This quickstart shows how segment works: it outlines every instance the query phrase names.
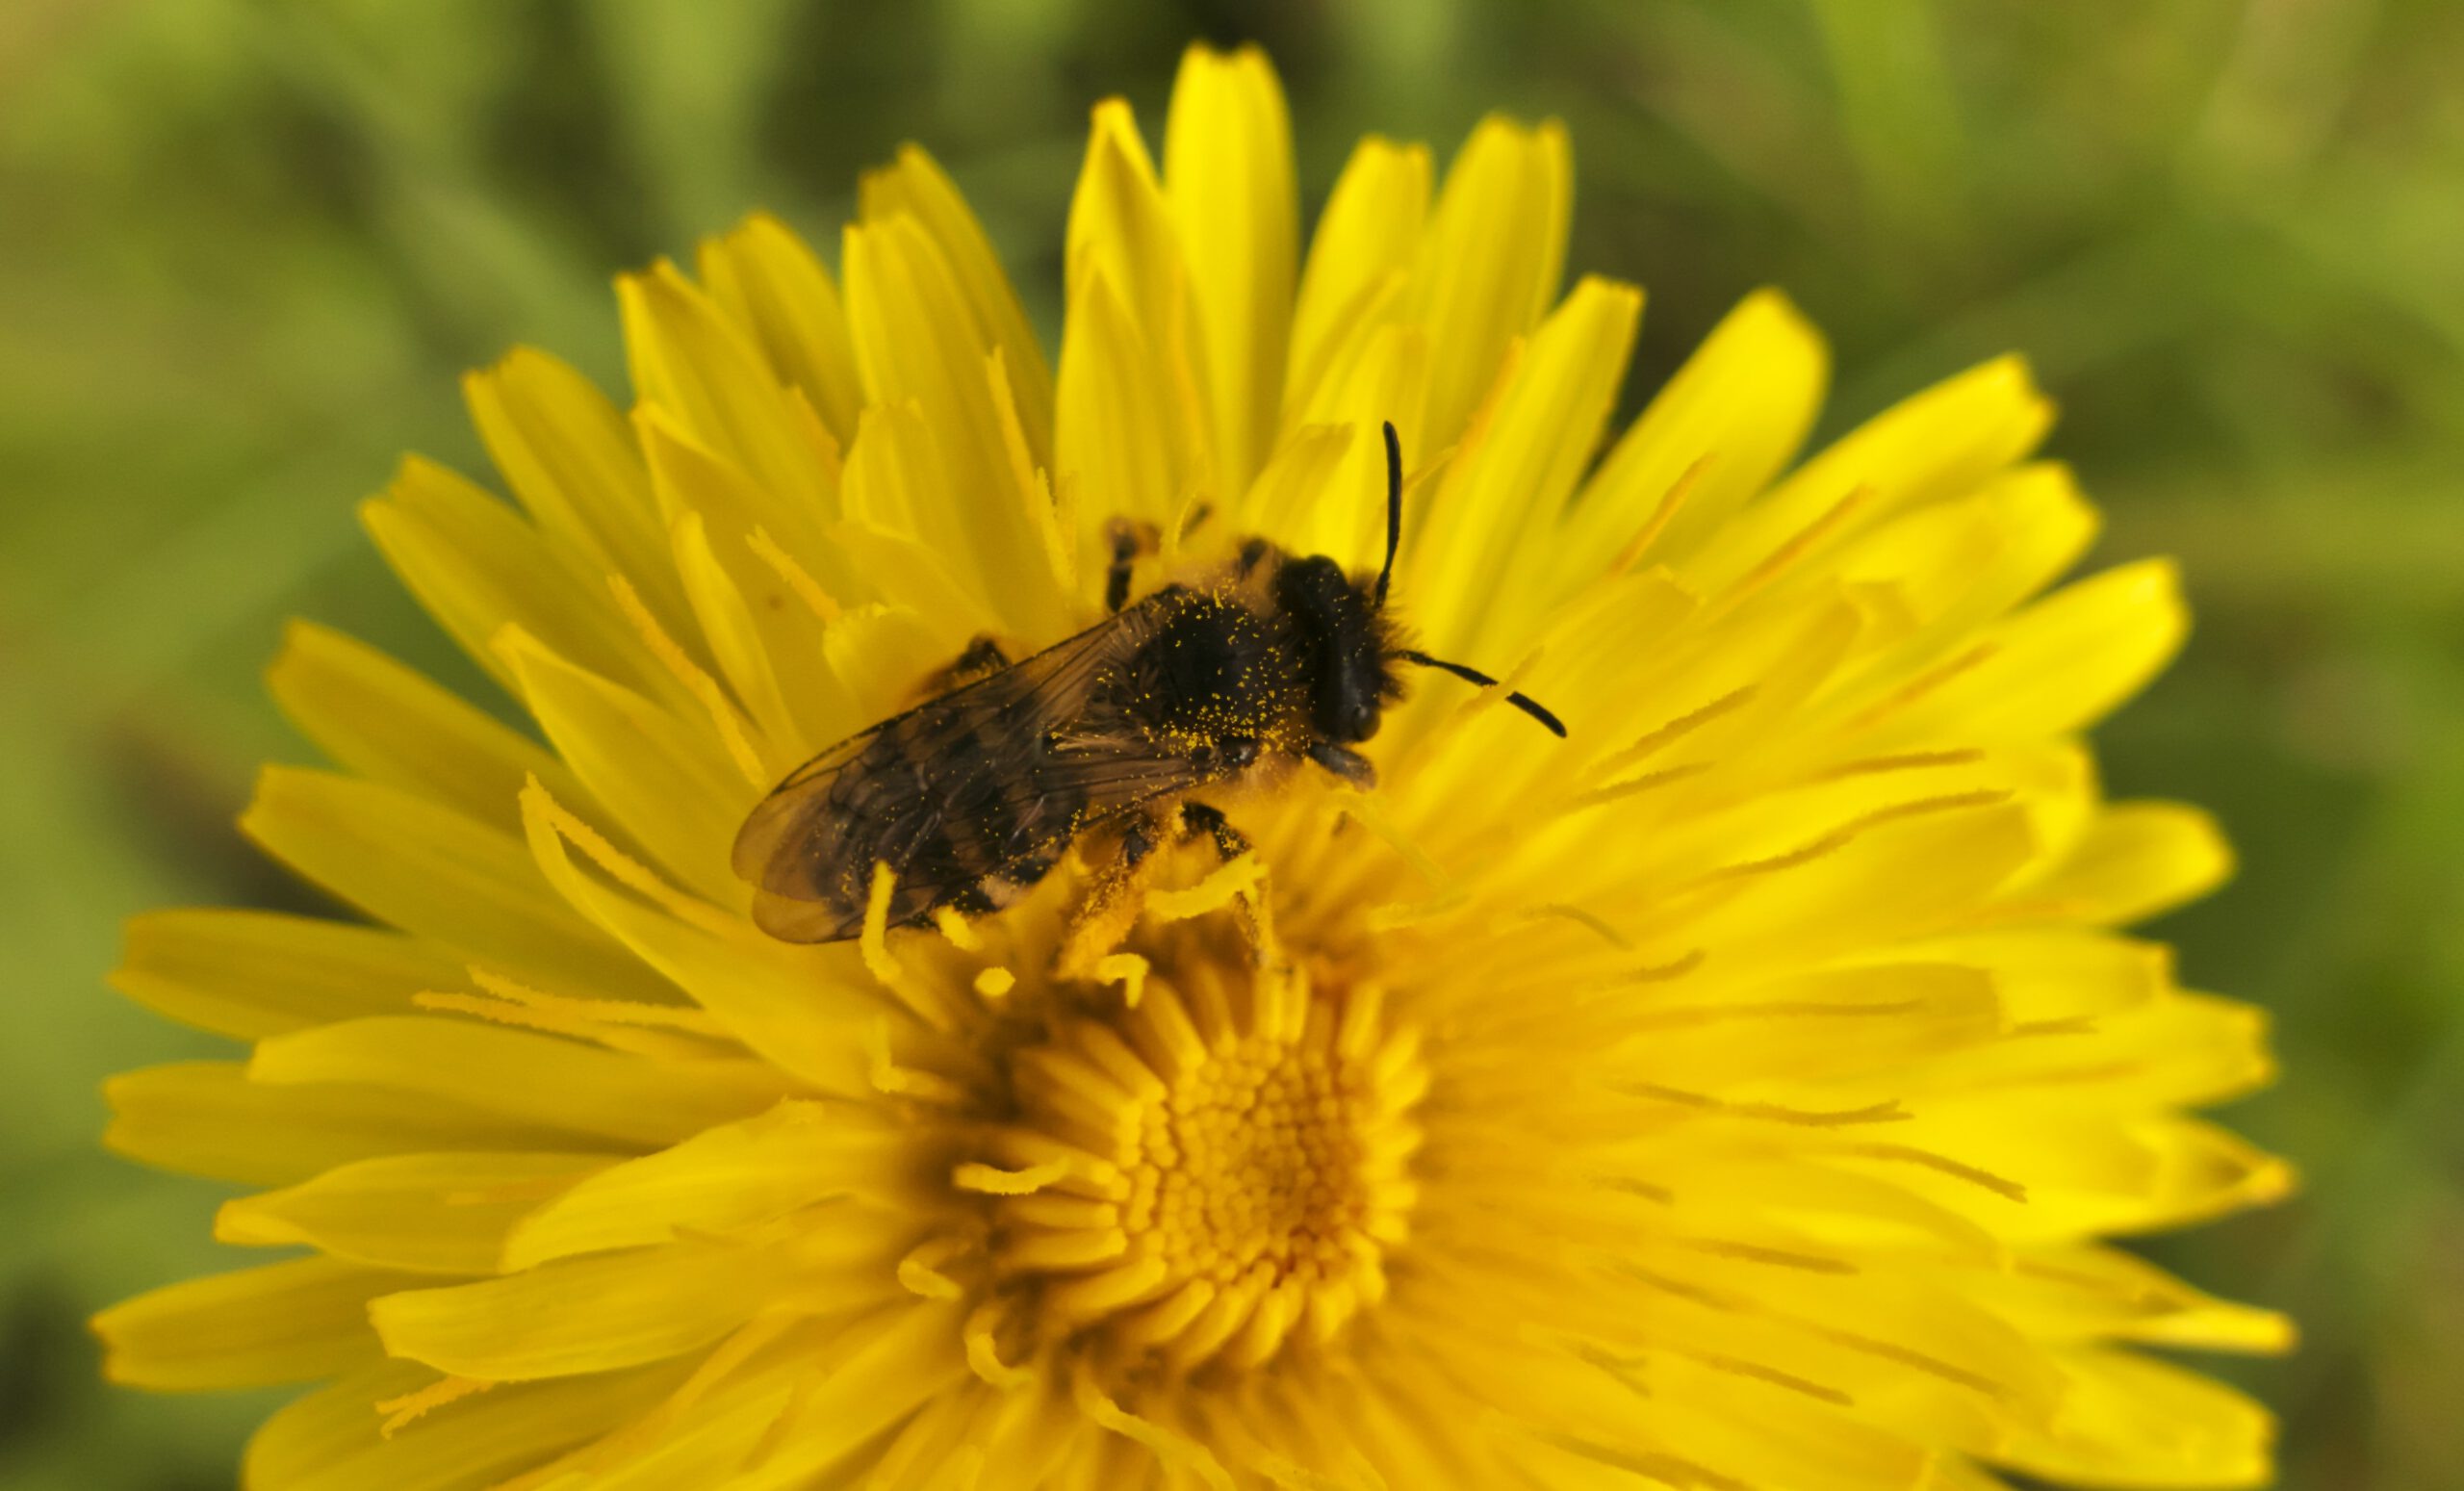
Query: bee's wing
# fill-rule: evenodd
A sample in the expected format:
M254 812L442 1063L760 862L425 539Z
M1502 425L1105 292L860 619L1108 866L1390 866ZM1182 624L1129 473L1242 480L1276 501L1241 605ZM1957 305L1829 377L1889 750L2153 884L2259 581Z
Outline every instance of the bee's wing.
M1135 606L1065 641L831 747L791 774L751 813L733 844L732 866L757 887L755 919L767 933L794 941L830 941L855 936L862 927L875 862L887 862L895 876L888 923L903 925L1069 838L1090 824L1198 784L1200 775L1182 758L1159 754L1101 695L1106 668L1131 655L1154 628L1150 610Z

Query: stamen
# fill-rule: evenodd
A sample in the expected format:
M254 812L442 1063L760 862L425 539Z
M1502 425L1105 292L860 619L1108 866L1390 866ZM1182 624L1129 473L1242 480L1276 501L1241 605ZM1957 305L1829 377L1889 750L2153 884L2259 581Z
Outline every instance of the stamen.
M1072 1375L1072 1398L1081 1410L1098 1426L1140 1442L1170 1470L1194 1474L1215 1491L1236 1491L1232 1478L1211 1452L1194 1440L1125 1410L1101 1392L1083 1359Z
M1926 1006L1920 999L1871 1003L1830 1003L1818 1001L1765 1001L1724 1005L1700 1005L1636 1012L1626 1017L1630 1026L1660 1028L1696 1027L1737 1021L1844 1017L1887 1016L1916 1013Z
M1875 488L1861 483L1778 547L1733 585L1723 599L1723 608L1733 605L1789 569L1874 498Z
M536 1010L565 1012L596 1023L662 1027L703 1036L724 1039L730 1034L718 1020L700 1008L676 1005L658 1005L628 1000L582 999L536 990L485 968L474 966L467 971L481 988L500 999Z
M1696 1239L1683 1241L1682 1246L1707 1254L1826 1274L1852 1275L1861 1272L1855 1265L1841 1259L1728 1240Z
M1798 1319L1795 1323L1823 1338L1853 1350L1894 1361L1998 1400L2008 1399L2008 1390L1994 1380L1938 1358L1896 1344Z
M975 1101L967 1089L937 1074L900 1066L892 1058L889 1022L886 1017L876 1020L865 1032L865 1044L870 1065L869 1079L875 1090L886 1094L910 1097L946 1107L963 1110Z
M975 1244L963 1237L944 1237L926 1242L904 1255L896 1269L896 1277L910 1292L926 1298L954 1299L964 1298L965 1290L962 1285L939 1271L940 1267L973 1250Z
M1109 1020L1062 1020L1044 1042L1012 1057L1012 1084L1028 1125L988 1135L988 1148L1033 1167L1018 1172L975 1161L959 1169L959 1186L987 1195L1003 1272L1047 1275L1032 1298L1044 1330L1068 1336L1082 1332L1133 1360L1154 1353L1168 1372L1187 1372L1218 1356L1237 1366L1268 1361L1304 1321L1323 1340L1383 1292L1383 1250L1403 1236L1415 1194L1405 1171L1418 1139L1405 1116L1427 1086L1415 1029L1381 1033L1376 990L1328 998L1299 970L1256 969L1241 994L1200 969L1186 992L1158 982L1144 1003ZM1116 1185L1064 1183L1081 1142Z
M1988 662L2002 650L1997 643L1987 641L1975 645L1942 664L1918 676L1850 719L1841 733L1852 734L1863 732L1961 676Z
M953 1174L953 1183L962 1189L991 1195L1027 1195L1067 1177L1070 1169L1065 1164L1057 1162L1015 1171L1005 1170L978 1162L967 1162L957 1167Z
M1143 913L1150 921L1168 922L1189 919L1219 910L1234 900L1252 891L1266 874L1263 862L1255 853L1245 853L1219 866L1195 885L1183 889L1154 889L1145 893Z
M747 535L746 544L754 554L771 567L817 618L826 625L835 623L843 614L843 608L796 559L781 547L763 527L756 527Z
M2028 1189L2022 1184L1925 1149L1900 1144L1861 1144L1846 1147L1842 1152L1871 1158L1915 1164L1974 1184L2015 1202L2025 1203L2029 1197Z
M1762 1102L1736 1102L1652 1083L1622 1085L1619 1090L1634 1095L1730 1116L1764 1119L1792 1124L1819 1127L1834 1127L1907 1120L1914 1117L1894 1100L1845 1110L1812 1110Z
M491 1390L499 1384L491 1380L449 1375L424 1389L374 1403L375 1412L388 1415L379 1426L380 1438L389 1440L402 1428L435 1408Z
M1559 811L1569 813L1601 806L1691 778L1712 769L1714 762L1696 762L1652 772L1579 793L1567 800Z
M1818 773L1809 780L1818 782L1835 781L1855 776L1944 766L1973 764L1986 759L1986 752L1976 749L1952 749L1879 756L1844 762Z
M998 1303L986 1303L971 1313L962 1329L962 1337L968 1365L982 1380L998 1389L1014 1390L1034 1385L1039 1380L1035 1372L1004 1363L998 1351L995 1330L1004 1314Z
M1992 806L2009 801L2014 794L2006 790L1983 789L1897 804L1864 813L1794 850L1758 860L1741 861L1714 869L1682 889L1689 889L1730 879L1755 876L1797 867L1844 849L1871 829L1901 819L1974 807Z
M1635 534L1609 566L1608 575L1620 575L1632 568L1658 539L1690 499L1702 476L1716 462L1717 452L1707 452L1694 460L1669 487L1643 528Z
M936 927L952 945L962 951L980 951L984 945L980 936L961 913L953 907L945 905L935 909L933 915Z
M1634 945L1624 934L1596 914L1575 906L1559 903L1550 903L1531 908L1528 914L1532 919L1555 918L1571 922L1585 929L1621 950L1631 951Z
M753 786L765 787L777 777L753 745L743 718L715 679L696 664L677 642L668 635L625 576L611 574L606 580L618 606L648 648L704 708L735 765Z
M1135 1010L1141 1003L1149 967L1147 959L1134 953L1113 953L1096 961L1092 972L1096 981L1121 984L1125 1008Z
M1714 1370L1756 1379L1800 1393L1841 1407L1855 1407L1855 1400L1845 1392L1749 1360L1707 1351L1671 1348L1688 1359Z
M526 778L521 800L526 831L535 854L548 847L541 840L557 837L572 845L613 882L698 930L732 938L750 935L749 927L697 898L675 889L654 873L620 851L592 826L555 801L535 777Z
M1758 685L1745 684L1656 728L1600 762L1596 769L1604 776L1636 764L1711 722L1743 707L1755 696Z
M903 980L903 971L886 945L887 913L894 894L896 873L887 861L877 860L873 866L869 887L868 899L860 938L860 954L865 964L876 980L886 988L896 989Z

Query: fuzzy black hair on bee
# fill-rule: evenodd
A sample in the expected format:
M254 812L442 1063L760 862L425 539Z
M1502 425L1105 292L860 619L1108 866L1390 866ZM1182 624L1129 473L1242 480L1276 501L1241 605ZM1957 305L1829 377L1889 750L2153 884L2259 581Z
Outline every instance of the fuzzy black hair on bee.
M1107 619L1020 662L991 667L970 681L831 747L790 775L751 813L734 843L733 867L757 887L756 921L786 940L830 941L857 936L867 915L877 863L892 871L888 925L914 925L943 908L997 912L1046 874L1069 843L1096 827L1120 827L1125 846L1154 841L1145 825L1193 814L1222 826L1222 814L1189 794L1269 783L1274 770L1305 759L1363 787L1375 782L1374 765L1357 748L1376 735L1386 707L1403 697L1402 665L1431 668L1486 687L1496 679L1405 646L1386 604L1400 539L1402 476L1399 439L1387 424L1387 549L1375 577L1349 577L1332 557L1289 555L1262 537L1244 540L1232 564L1129 600L1130 527L1116 524ZM1562 738L1567 730L1554 714L1518 691L1504 699ZM1218 843L1238 840L1225 825Z

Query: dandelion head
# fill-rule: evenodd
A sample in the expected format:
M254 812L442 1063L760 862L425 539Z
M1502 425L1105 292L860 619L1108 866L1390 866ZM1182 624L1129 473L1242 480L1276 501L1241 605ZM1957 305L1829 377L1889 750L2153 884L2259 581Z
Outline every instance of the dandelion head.
M1124 105L1098 106L1068 219L1065 329L1049 361L962 195L919 149L866 177L835 267L766 216L620 283L631 401L528 349L468 380L499 490L415 458L363 512L400 579L519 707L519 729L353 639L298 625L270 675L274 695L333 768L269 768L242 823L265 851L365 914L352 922L242 911L162 912L133 922L118 988L246 1050L116 1078L112 1144L141 1160L240 1183L215 1232L279 1260L155 1291L98 1318L114 1377L160 1389L314 1383L255 1435L251 1488L957 1487L1826 1487L2255 1484L2269 1473L2266 1414L2162 1351L2280 1350L2279 1318L2200 1294L2112 1242L2273 1198L2285 1167L2193 1113L2268 1077L2254 1013L2177 984L2165 949L2119 930L2213 886L2227 852L2194 810L2103 798L2081 733L2163 666L2185 629L2172 571L2143 561L2065 584L2096 522L2063 468L2033 459L2050 413L2016 361L1967 372L1806 455L1827 372L1819 338L1776 293L1742 302L1630 424L1610 427L1643 297L1605 278L1561 286L1571 171L1561 129L1488 119L1439 174L1421 145L1364 141L1302 248L1284 102L1262 56L1191 52L1154 156ZM993 707L929 751L896 721L986 680L1004 708L1064 707L1075 675L1040 658L1274 555L1326 559L1361 596L1388 558L1390 437L1402 519L1369 653L1383 665L1336 742L1286 640L1237 694L1264 712L1236 759L1164 791L1065 800L1014 759L1044 737ZM927 806L819 901L780 896L762 867L885 814L865 792ZM759 809L812 761L859 785L771 834ZM1140 750L1184 758L1237 732L1210 702Z

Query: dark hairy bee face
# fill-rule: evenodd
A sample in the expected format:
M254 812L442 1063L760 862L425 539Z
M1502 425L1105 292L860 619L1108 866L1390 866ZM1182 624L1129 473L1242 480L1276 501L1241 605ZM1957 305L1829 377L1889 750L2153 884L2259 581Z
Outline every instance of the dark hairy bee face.
M1273 589L1276 604L1290 616L1296 635L1298 670L1307 681L1311 724L1319 739L1340 746L1365 742L1377 733L1384 704L1399 697L1400 686L1391 647L1391 626L1371 599L1369 582L1348 579L1334 560L1322 555L1284 562L1274 575Z

